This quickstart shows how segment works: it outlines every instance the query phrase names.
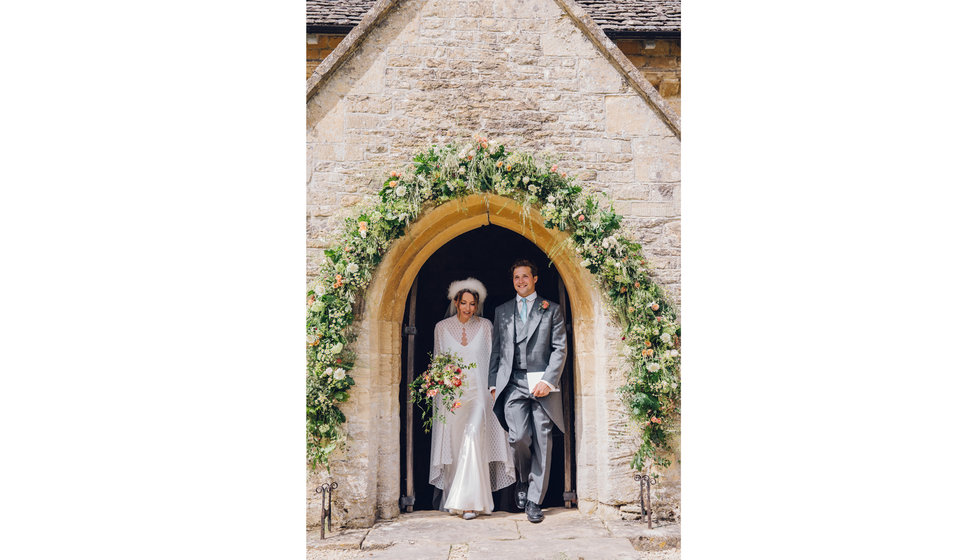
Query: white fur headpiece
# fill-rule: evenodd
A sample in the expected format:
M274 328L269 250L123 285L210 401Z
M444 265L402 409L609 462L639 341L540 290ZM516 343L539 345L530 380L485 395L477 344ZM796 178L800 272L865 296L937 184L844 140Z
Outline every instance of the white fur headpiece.
M471 277L463 280L459 280L455 281L450 284L447 297L451 300L453 300L456 294L463 289L468 289L479 294L479 303L481 307L487 296L487 291L484 285L477 279Z

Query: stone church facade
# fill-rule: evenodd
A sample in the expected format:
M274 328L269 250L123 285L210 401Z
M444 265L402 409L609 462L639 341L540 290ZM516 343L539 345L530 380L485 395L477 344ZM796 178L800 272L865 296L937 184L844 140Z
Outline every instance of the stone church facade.
M514 149L558 156L560 167L584 186L601 190L624 218L624 226L637 237L660 285L666 288L680 309L680 103L660 94L679 91L679 76L654 79L638 65L644 62L616 45L636 38L610 39L585 7L596 2L564 0L378 0L360 15L359 21L310 72L307 90L308 272L311 280L319 270L327 240L362 202L372 200L386 173L403 168L423 148L480 134ZM472 197L425 212L387 253L359 309L357 352L362 358L352 373L357 382L346 405L348 445L332 457L331 471L312 472L308 482L308 524L319 523L319 502L312 489L327 479L342 484L335 494L335 520L345 526L364 526L399 515L400 448L399 419L403 310L414 278L431 254L454 238L487 223L521 234L548 254L561 238L505 201ZM628 463L635 447L616 389L622 382L619 327L603 303L603 295L573 254L556 251L551 257L567 288L574 316L574 425L569 435L574 439L577 507L587 513L616 517L622 504L636 503L638 490ZM679 517L680 451L657 487L657 515L668 518Z

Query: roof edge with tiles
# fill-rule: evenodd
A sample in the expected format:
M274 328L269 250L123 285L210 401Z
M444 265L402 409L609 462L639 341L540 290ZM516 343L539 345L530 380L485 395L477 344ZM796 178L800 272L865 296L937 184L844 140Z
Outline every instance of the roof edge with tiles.
M585 34L604 56L627 80L636 90L650 107L659 114L665 123L676 135L679 140L681 136L681 122L678 116L659 93L615 44L598 26L584 9L573 0L553 0ZM398 0L378 0L343 40L317 67L307 81L307 103L317 93L326 81L346 60L350 58L368 34L398 2Z

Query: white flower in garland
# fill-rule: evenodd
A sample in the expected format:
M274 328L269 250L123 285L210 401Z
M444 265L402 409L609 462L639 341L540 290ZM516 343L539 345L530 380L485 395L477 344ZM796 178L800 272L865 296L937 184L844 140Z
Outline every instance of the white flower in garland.
M338 342L339 343L334 344L330 349L330 353L335 355L340 353L343 349L343 344Z
M313 290L316 295L319 296L323 296L326 292L326 286L321 282L317 282L314 286Z
M660 338L662 342L666 345L670 346L672 342L672 337L670 333L665 332L661 334Z
M584 259L580 264L582 265L580 266L587 268L591 266L592 264L590 260L588 259Z
M407 190L405 186L404 185L400 185L395 189L395 193L397 197L402 197L406 194Z
M548 195L547 200L550 203L554 203L556 199L554 195Z
M679 351L675 349L671 349L668 353L668 354L671 358L675 358L679 356Z
M660 370L661 365L657 362L651 362L653 363L648 363L646 366L647 371L652 373Z
M324 370L324 374L328 376L332 375L333 373L333 368L331 367L326 367Z
M467 172L466 171L465 167L461 166L460 166L458 170L459 175L463 175Z
M346 268L346 272L350 274L356 274L359 270L359 265L355 262L351 262Z
M334 379L340 381L338 380L343 380L346 376L346 372L344 369L338 368L333 374Z
M526 185L529 183L530 179L528 176L524 176L522 179L523 183Z

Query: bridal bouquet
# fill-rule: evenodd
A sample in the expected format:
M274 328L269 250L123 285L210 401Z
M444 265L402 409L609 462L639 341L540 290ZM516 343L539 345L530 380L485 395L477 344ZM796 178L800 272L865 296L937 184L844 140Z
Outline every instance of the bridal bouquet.
M444 406L452 413L462 405L458 398L462 391L462 386L464 377L463 370L475 366L475 364L463 364L459 356L451 352L446 352L434 356L430 354L431 362L428 368L419 376L412 381L409 388L412 401L419 404L423 410L423 424L425 431L429 433L434 416L445 424L445 417L436 411L435 402L440 398Z

